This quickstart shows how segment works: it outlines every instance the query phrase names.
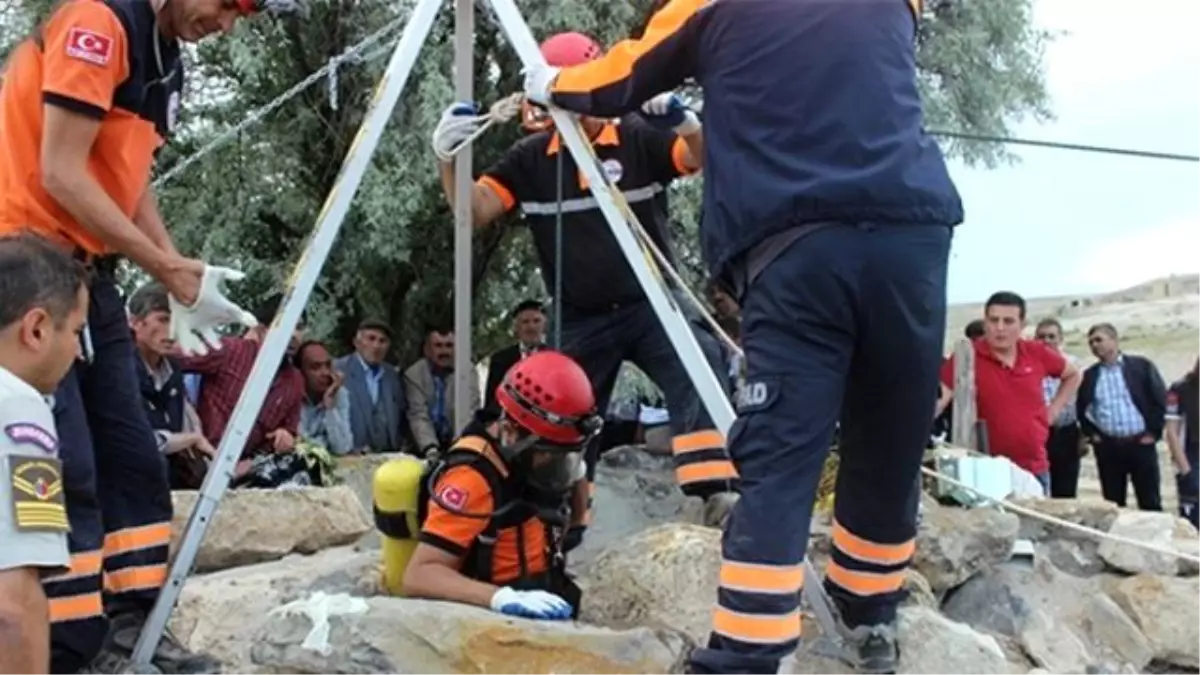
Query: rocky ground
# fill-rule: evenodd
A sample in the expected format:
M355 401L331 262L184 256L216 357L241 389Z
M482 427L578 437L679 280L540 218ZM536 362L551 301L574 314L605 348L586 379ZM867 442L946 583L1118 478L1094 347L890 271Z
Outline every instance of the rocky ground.
M345 486L273 492L232 492L220 508L199 557L202 573L189 579L171 624L176 635L191 647L211 651L225 661L225 672L360 673L659 673L678 672L688 648L706 637L720 560L719 531L699 526L699 504L681 497L673 486L668 460L632 447L608 453L598 474L597 516L573 566L586 593L580 623L546 623L504 618L483 610L442 603L386 597L380 594L378 539L369 529L370 475L383 458L357 459L344 467ZM1149 672L1197 672L1200 667L1200 590L1196 567L1170 556L1112 543L1100 544L1073 531L990 509L958 509L929 502L925 504L916 557L908 582L911 595L900 614L904 673ZM1034 500L1025 504L1072 522L1197 553L1200 544L1196 530L1169 515L1123 511L1102 502ZM850 671L815 648L820 631L806 616L806 641L783 672L834 673ZM819 569L829 554L829 522L816 516L810 553ZM194 494L176 494L178 524L185 522ZM1012 556L1017 539L1032 541L1033 556Z

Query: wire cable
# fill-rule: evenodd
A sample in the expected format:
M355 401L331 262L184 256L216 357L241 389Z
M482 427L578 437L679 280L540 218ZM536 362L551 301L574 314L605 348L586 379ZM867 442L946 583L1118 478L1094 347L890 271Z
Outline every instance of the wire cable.
M928 130L927 133L932 136L953 139L1027 146L1134 157L1175 161L1200 162L1200 155L1193 155L1170 153L1104 146L1029 139L1015 137L1001 136L942 130Z

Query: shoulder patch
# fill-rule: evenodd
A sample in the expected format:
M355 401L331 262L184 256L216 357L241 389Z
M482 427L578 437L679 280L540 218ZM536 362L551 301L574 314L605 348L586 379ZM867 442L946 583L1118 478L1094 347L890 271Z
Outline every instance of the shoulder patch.
M57 453L58 445L56 436L37 424L30 422L11 423L5 427L5 433L15 444L32 444L51 454Z
M14 522L18 531L27 532L65 532L69 531L62 480L61 462L56 458L29 457L9 455L11 494Z
M459 510L464 509L469 498L469 492L460 487L452 485L447 485L438 492L438 501L448 507Z
M73 27L69 29L66 44L66 53L69 57L101 66L107 65L111 58L113 49L113 39L96 31L78 27Z

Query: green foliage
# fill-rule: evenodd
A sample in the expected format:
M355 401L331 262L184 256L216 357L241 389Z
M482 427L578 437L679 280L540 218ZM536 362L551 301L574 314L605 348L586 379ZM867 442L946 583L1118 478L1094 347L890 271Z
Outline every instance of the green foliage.
M249 306L287 282L352 144L399 31L357 61L344 63L336 71L337 106L332 105L328 82L318 83L176 177L159 192L162 209L182 250L213 262L235 265L250 275L233 292ZM453 100L453 11L445 4L352 206L308 309L310 332L344 350L358 321L368 316L386 319L396 330L400 363L415 358L424 327L451 322L453 302L453 217L443 197L428 139L444 107ZM243 21L231 36L215 38L187 51L189 68L180 135L162 152L157 166L162 173L374 31L410 11L412 0L311 0L311 17ZM1050 117L1040 59L1049 35L1031 27L1031 0L935 3L920 32L919 60L929 127L1002 135L1015 120ZM509 340L506 311L522 298L546 296L527 233L513 219L475 235L474 243L474 345L477 359ZM611 44L642 24L651 0L521 0L520 5L536 37L562 30L584 30ZM520 65L482 1L477 16L474 97L486 105L521 88ZM679 182L673 189L674 240L684 279L699 292L705 278L696 235L702 178ZM0 0L0 56L43 15L52 0ZM515 123L494 128L474 143L476 169L494 161L519 136ZM1008 159L1000 146L957 142L945 146L949 154L989 166ZM640 376L622 382L622 389L647 390Z

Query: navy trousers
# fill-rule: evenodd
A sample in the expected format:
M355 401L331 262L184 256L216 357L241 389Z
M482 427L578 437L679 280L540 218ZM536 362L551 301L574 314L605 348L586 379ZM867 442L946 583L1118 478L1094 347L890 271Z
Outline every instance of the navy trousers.
M805 580L802 572L816 490L836 422L840 421L840 466L836 484L833 549L825 583L844 621L851 626L893 622L914 547L919 468L932 419L946 316L946 278L951 229L943 226L838 224L816 231L793 243L752 282L743 296L742 335L748 374L728 447L741 478L741 495L723 537L719 591L709 643L691 655L692 672L774 673L800 640L800 591Z
M172 505L165 459L159 452L149 425L135 374L135 352L121 295L111 275L102 274L92 282L88 324L94 355L91 364L77 363L55 393L55 420L59 434L66 503L71 530L68 541L71 554L71 571L43 581L49 601L51 625L52 673L73 673L88 665L101 648L108 630L107 617L121 612L149 612L166 577Z
M598 410L606 410L623 360L630 361L643 371L662 391L665 398L673 437L672 445L676 478L684 494L706 497L716 492L736 489L737 475L725 449L724 438L715 428L685 368L648 300L644 300L607 311L591 313L564 312L562 323L562 351L576 360L587 373L594 387ZM722 385L726 385L720 343L700 322L699 317L687 301L677 297L676 302L683 309L709 365ZM588 480L593 481L599 453L599 443L592 443L588 453Z

